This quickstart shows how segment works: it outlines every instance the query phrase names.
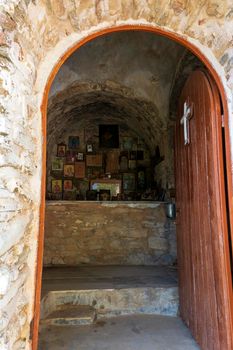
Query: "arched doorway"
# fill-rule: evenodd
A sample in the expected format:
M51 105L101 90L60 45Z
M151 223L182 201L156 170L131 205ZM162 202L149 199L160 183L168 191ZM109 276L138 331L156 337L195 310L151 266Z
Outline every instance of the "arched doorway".
M226 113L225 116L227 121L227 107L225 95L221 85L221 81L209 62L207 60L200 52L189 43L185 40L170 33L166 33L160 29L151 28L140 26L123 26L121 27L111 28L95 34L90 36L86 38L80 42L67 52L65 54L59 62L54 68L46 87L43 101L42 105L43 121L43 132L44 138L46 135L46 120L47 108L48 96L51 85L54 78L60 67L71 54L87 42L92 40L99 36L105 35L105 34L113 32L131 30L141 30L146 31L165 36L178 42L182 44L196 55L205 65L208 68L217 84L220 92L223 103L223 107ZM34 326L33 343L34 348L36 348L38 327L39 310L39 306L41 283L42 260L43 252L43 236L44 214L44 210L45 200L44 196L45 190L44 186L45 182L45 148L46 146L44 142L44 156L43 161L44 167L42 183L43 183L42 194L42 201L41 210L40 225L41 229L40 232L39 245L38 256L37 279L38 285L36 289L35 316ZM227 158L230 159L229 148L227 146ZM230 168L230 162L227 162L228 172ZM223 237L226 245L227 242L227 237ZM226 263L230 264L229 263L228 258L226 255ZM229 182L229 192L231 189L231 185ZM227 144L229 135L226 135ZM228 271L230 274L230 269L228 265ZM230 277L229 280L230 283Z

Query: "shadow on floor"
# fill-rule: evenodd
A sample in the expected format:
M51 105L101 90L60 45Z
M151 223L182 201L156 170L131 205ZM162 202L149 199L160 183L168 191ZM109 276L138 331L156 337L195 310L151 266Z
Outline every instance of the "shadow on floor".
M39 350L198 350L199 348L194 341L189 331L180 319L175 317L148 315L135 315L133 316L123 316L110 319L97 321L97 323L89 326L67 327L58 327L54 326L41 329L39 337Z

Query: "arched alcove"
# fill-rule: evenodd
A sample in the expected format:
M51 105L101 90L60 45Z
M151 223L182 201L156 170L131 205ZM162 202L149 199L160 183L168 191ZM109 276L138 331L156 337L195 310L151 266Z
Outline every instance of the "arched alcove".
M119 122L123 113L124 115L124 123L130 126L131 122L136 129L148 142L148 148L154 151L155 147L154 139L157 145L157 135L161 136L162 131L167 130L169 122L174 118L169 111L169 103L167 103L167 113L161 117L161 108L144 96L137 96L133 90L128 87L113 83L111 81L105 82L94 82L77 81L72 81L73 77L71 75L71 83L59 91L59 84L55 81L54 87L51 91L51 97L49 105L48 134L49 138L47 141L52 143L59 138L67 122L74 121L75 116L80 116L80 120L87 117L98 114L106 117L106 114L111 114L112 122ZM176 103L171 101L177 98L174 92L174 85L178 84L181 89L184 82L185 70L182 70L182 58L185 50L180 50L179 64L180 63L179 69L172 72L172 78L169 83L171 88L168 91L168 102L171 95L172 97L170 102L173 107ZM204 60L200 62L191 59L191 63L185 67L189 72L197 66L202 67L204 62L208 66L208 62ZM97 121L102 123L105 119L97 118ZM163 101L160 94L159 103ZM152 77L152 83L157 80ZM56 119L59 114L61 119ZM57 124L58 129L53 126ZM63 74L60 73L60 80ZM140 117L142 113L144 117ZM46 102L43 107L46 107Z

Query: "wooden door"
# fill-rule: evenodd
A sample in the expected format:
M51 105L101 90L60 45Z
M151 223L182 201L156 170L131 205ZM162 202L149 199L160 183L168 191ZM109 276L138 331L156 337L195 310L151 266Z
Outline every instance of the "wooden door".
M232 288L230 266L228 234L226 211L222 143L222 131L220 101L217 88L211 78L205 73L201 71L196 71L191 74L185 85L179 100L178 119L176 123L175 150L176 183L177 193L177 231L180 298L180 308L181 316L190 329L194 337L203 350L233 350L232 331ZM189 142L185 146L184 131L184 124L180 124L183 116L185 101L191 109L188 118Z

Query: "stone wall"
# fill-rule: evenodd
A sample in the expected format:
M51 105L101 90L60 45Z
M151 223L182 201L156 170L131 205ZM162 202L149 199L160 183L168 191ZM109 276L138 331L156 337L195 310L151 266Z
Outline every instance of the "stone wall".
M153 1L149 0L84 0L77 1L62 0L0 0L0 94L1 98L0 113L0 193L1 205L0 228L0 283L1 287L0 300L0 350L31 349L30 330L30 323L33 317L35 286L35 268L37 260L36 248L38 239L41 178L42 168L41 106L45 87L52 70L67 50L89 35L107 28L125 25L143 25L161 29L166 33L174 33L190 42L207 58L221 80L226 93L228 109L230 114L229 127L231 136L233 128L232 107L233 75L233 50L232 46L233 18L233 6L231 0L182 1L172 0Z
M174 228L174 223L166 218L165 211L165 204L154 202L85 202L47 202L46 209L44 265L48 266L59 265L159 265L173 264L176 260L176 234Z

